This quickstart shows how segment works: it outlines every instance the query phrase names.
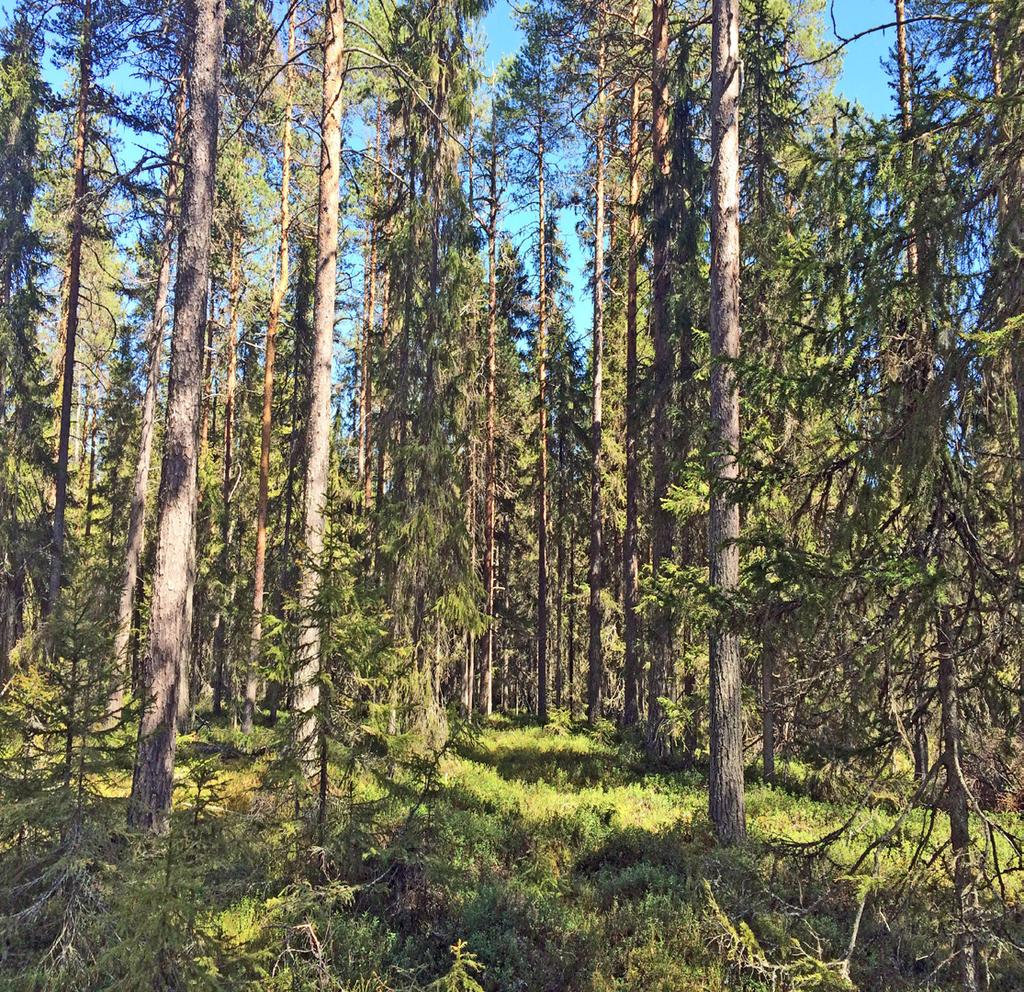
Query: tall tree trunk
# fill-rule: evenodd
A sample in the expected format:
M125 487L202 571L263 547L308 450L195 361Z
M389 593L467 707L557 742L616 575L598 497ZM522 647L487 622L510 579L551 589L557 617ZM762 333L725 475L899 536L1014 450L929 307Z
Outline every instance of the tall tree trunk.
M227 616L231 611L235 581L233 572L229 572L229 558L233 540L234 520L231 513L234 427L235 423L235 399L237 372L237 331L238 311L241 288L240 260L241 218L234 218L235 229L231 241L229 273L229 301L227 321L227 361L223 423L223 446L222 455L220 545L218 570L221 589L214 625L213 650L213 662L215 666L213 712L219 716L226 696L233 719L237 714L234 703L233 679L227 652Z
M625 476L626 494L625 523L622 560L624 661L624 700L623 723L627 728L636 725L640 715L640 670L638 637L639 565L638 516L639 510L640 476L638 442L637 348L638 272L640 230L639 207L640 180L639 173L639 137L640 83L635 79L631 89L631 109L628 154L629 183L628 226L628 261L626 315ZM638 17L637 2L633 0L631 21L635 30Z
M547 296L545 262L546 254L545 182L544 169L544 136L542 127L537 128L538 199L538 325L537 348L538 404L539 429L538 434L538 488L537 501L538 574L536 643L538 692L537 697L537 714L542 723L547 721L548 579L547 559L548 519L548 479L546 367L547 355L546 322Z
M587 713L589 724L594 725L602 716L603 661L601 640L602 618L601 592L603 539L601 494L602 478L602 434L604 315L604 233L605 212L604 193L605 93L604 70L605 50L603 17L599 17L599 43L597 70L597 113L595 149L595 226L592 367L591 469L588 624L589 628Z
M174 130L169 148L161 245L160 265L157 274L153 315L150 327L149 364L141 420L139 452L134 475L125 552L125 564L119 602L114 648L116 670L115 681L108 703L110 718L116 720L122 709L128 672L127 659L139 566L145 541L145 518L159 387L163 340L167 329L168 303L173 245L177 224L181 142L185 119L185 65L183 61L176 103Z
M128 825L160 834L168 829L177 738L178 680L188 667L193 571L187 549L194 548L199 414L202 384L204 314L209 268L225 7L224 0L198 0L192 66L188 84L190 124L185 144L186 166L183 185L182 232L178 255L165 445L160 486L157 545L150 616L150 642L144 665L144 706L140 726L128 815Z
M497 252L498 200L497 177L497 124L492 115L489 180L488 250L488 310L486 396L485 539L484 570L486 609L488 620L480 674L481 712L486 717L491 715L493 707L495 576L496 458L495 446L496 414Z
M270 457L272 429L273 386L277 335L283 303L288 289L289 273L290 189L293 76L292 64L295 53L295 8L289 13L287 49L285 115L282 137L282 174L280 198L280 230L277 273L271 297L266 336L261 421L261 439L257 504L252 616L252 623L242 713L242 730L245 735L251 733L254 718L258 685L258 664L261 646L265 584Z
M997 186L1000 268L999 320L1002 324L1024 311L1024 273L1021 268L1024 257L1024 157L1019 150L1020 132L1017 113L1024 84L1024 25L1012 6L992 16L993 87L998 106L1002 108L999 115L999 143L1005 157L1004 171ZM1018 486L1024 492L1024 335L1019 328L1014 330L1010 342L1010 370L1016 410L1016 473ZM1019 506L1015 521L1014 576L1018 576L1024 557L1024 507ZM1018 735L1024 738L1024 657L1018 671Z
M668 151L669 116L668 71L667 64L669 43L668 0L652 0L651 40L652 44L652 146L653 170L652 271L652 292L650 327L654 350L653 377L652 495L651 524L652 564L655 575L659 574L663 562L669 561L672 548L672 519L663 506L669 487L672 437L670 413L673 366L668 322L670 286L669 256L670 230L668 184L670 165ZM657 616L651 626L651 660L648 685L647 746L653 752L661 751L663 715L659 699L665 695L671 638L668 615Z
M727 602L736 592L739 579L739 508L733 487L738 476L739 398L734 365L740 353L739 292L740 263L739 240L739 0L713 0L712 16L711 285L711 493L708 540L711 583ZM716 619L710 632L710 814L720 843L730 844L745 837L740 639L733 617L725 615Z
M930 766L927 721L927 704L928 694L924 681L927 667L923 658L915 663L914 707L911 720L912 743L916 777L920 782L927 774ZM911 341L910 322L907 316L902 319L901 336L904 340L898 341L898 350L903 353L905 366L900 373L904 383L903 414L908 421L917 405L918 394L922 385L917 367L924 345L925 326L922 312L917 321L920 340ZM903 141L910 142L912 135L911 81L906 30L905 0L894 0L897 32L898 99ZM907 272L916 288L920 281L917 230L912 218L909 230L906 250Z
M575 534L573 528L570 529L568 553L569 563L569 595L567 629L567 688L568 706L570 717L576 719L576 708L574 688L575 684L576 638L576 573Z
M320 632L313 616L320 587L319 566L324 544L325 522L325 502L328 481L331 392L330 384L335 316L341 144L341 101L344 67L344 0L326 0L318 207L317 248L309 406L306 429L305 517L304 536L307 559L301 570L299 596L302 612L297 661L294 673L293 694L296 751L306 771L314 766L317 755L317 714L320 692Z
M70 433L81 283L81 262L84 228L84 203L87 185L86 150L88 139L88 109L90 94L92 66L92 0L83 0L82 17L82 34L79 47L78 70L79 75L76 117L66 308L62 338L64 345L61 382L61 396L56 465L54 511L51 546L51 567L46 605L48 612L56 609L63 579Z
M373 492L371 467L372 457L372 441L371 426L373 411L373 352L376 315L377 262L378 250L377 213L379 204L381 168L382 102L378 96L376 113L374 175L372 199L372 215L365 292L366 302L360 380L360 433L359 470L362 487L364 513L369 511Z

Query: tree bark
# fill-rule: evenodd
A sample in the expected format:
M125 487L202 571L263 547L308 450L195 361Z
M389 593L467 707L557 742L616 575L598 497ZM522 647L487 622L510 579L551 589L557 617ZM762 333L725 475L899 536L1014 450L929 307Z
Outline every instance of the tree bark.
M209 268L225 6L223 0L198 0L191 74L188 83L190 125L185 146L187 161L183 185L182 236L179 244L165 442L160 487L157 545L150 624L150 641L143 672L144 700L128 813L128 825L159 834L168 830L177 737L178 680L188 668L193 573L189 551L194 545L197 482L198 426L202 383L204 315Z
M241 285L240 262L241 219L237 217L234 221L235 229L231 241L229 272L229 302L227 320L227 363L224 406L221 493L220 545L218 570L221 584L221 593L214 623L213 660L215 668L214 683L213 712L220 716L226 695L234 718L232 678L226 653L227 641L227 617L233 600L234 574L229 574L228 562L234 527L231 511L235 398L237 371L237 315ZM225 597L224 590L229 590Z
M592 365L591 482L588 621L589 629L588 654L588 687L587 708L588 722L593 726L602 716L603 664L601 639L602 621L601 593L603 536L602 519L602 416L603 394L604 306L604 231L605 213L604 194L605 94L604 71L605 49L603 16L598 23L599 39L598 43L595 160L595 224Z
M740 338L739 313L740 248L739 239L739 0L713 0L712 21L711 313L711 492L708 542L711 583L726 601L737 592L739 577L739 507L732 488L738 476L739 400L734 364L738 358ZM745 837L740 639L732 616L719 616L710 629L710 814L720 843L731 844Z
M631 105L628 156L629 181L628 228L628 261L626 315L625 475L626 491L625 524L622 559L624 663L624 699L623 724L627 727L635 726L640 720L640 673L638 631L639 579L639 553L638 526L640 479L638 444L637 347L638 275L640 229L639 208L640 179L639 174L639 137L640 83L635 79L631 89ZM635 31L638 16L637 2L633 0L631 20Z
M497 229L499 208L497 182L497 122L492 116L489 181L488 252L488 320L487 343L485 486L485 548L484 563L487 625L480 677L480 709L485 718L490 716L493 711L495 576L496 472L495 438L496 434L496 338L497 314Z
M364 295L366 300L360 376L360 423L358 463L362 490L364 514L370 509L373 490L371 466L372 439L371 428L373 409L373 351L376 316L377 262L378 247L376 214L379 206L381 138L382 130L382 103L378 97L376 116L375 139L375 168L372 198L372 216Z
M774 649L771 645L765 645L761 658L762 692L762 741L763 777L766 782L774 783L775 779L775 691Z
M1016 112L1024 84L1024 27L1011 6L997 17L992 12L993 84L994 95L1000 107L998 141L1005 157L1004 171L997 186L997 214L999 229L1000 269L1000 323L1024 311L1024 274L1021 261L1024 256L1024 159L1015 143L1020 141L1020 129ZM1010 340L1010 371L1016 409L1016 473L1018 486L1024 491L1024 336L1018 328ZM1019 574L1024 555L1024 508L1019 508L1015 521L1015 547L1012 562L1015 577ZM1024 737L1024 657L1018 670L1018 736Z
M953 875L956 921L955 945L962 992L979 992L979 972L978 949L974 935L976 905L969 819L969 799L961 762L961 723L958 692L958 669L951 630L952 618L947 607L938 611L937 626L937 645L939 660L939 691L944 752L943 760L946 776L946 789L954 870Z
M265 584L270 457L273 421L272 411L276 340L283 302L288 289L289 271L290 190L293 73L292 63L295 55L295 7L289 13L285 93L285 118L282 135L282 174L280 198L280 233L278 255L278 267L271 297L266 338L261 419L261 442L257 502L252 621L242 714L242 733L251 734L255 712L258 683L258 665L261 647Z
M86 153L88 138L88 114L92 67L92 0L83 0L82 17L82 33L79 49L78 67L79 79L76 118L66 306L63 333L64 350L62 366L60 411L56 465L54 509L51 548L51 565L46 606L48 613L56 610L63 578L65 545L69 447L81 283L81 262L84 228L84 202L87 188Z
M669 266L670 223L667 185L670 167L668 150L669 104L667 59L669 45L668 0L652 0L651 40L652 44L652 155L653 162L652 289L650 328L654 351L653 376L652 496L651 523L652 566L656 577L663 563L670 558L672 547L672 520L662 504L668 492L670 473L672 364L668 306L671 289ZM648 685L647 742L649 750L657 753L662 747L661 730L664 717L659 699L664 696L671 639L667 615L656 617L651 626L651 659Z
M546 321L547 302L545 261L546 251L545 185L544 166L544 137L542 127L537 127L538 195L538 325L537 348L538 404L538 488L537 501L538 574L536 643L538 692L537 699L537 714L542 723L548 718L547 692L548 604L547 541L548 535L548 507L547 488L548 480L546 362L547 358Z
M154 310L150 329L149 364L142 412L139 451L134 477L125 552L125 564L119 601L114 650L116 680L108 702L108 714L115 721L122 710L128 673L127 659L139 566L145 541L145 518L159 387L163 340L167 329L168 303L173 245L177 224L181 142L185 118L185 81L184 70L178 89L174 129L169 148L160 259L155 292Z
M309 406L306 428L305 516L304 533L306 559L301 570L299 596L302 611L297 660L293 684L294 727L296 752L305 771L315 767L318 750L317 712L320 694L320 632L314 616L320 585L319 565L324 545L325 521L325 501L328 481L331 392L330 385L336 298L341 140L341 103L345 56L343 0L326 0L318 205L317 248Z

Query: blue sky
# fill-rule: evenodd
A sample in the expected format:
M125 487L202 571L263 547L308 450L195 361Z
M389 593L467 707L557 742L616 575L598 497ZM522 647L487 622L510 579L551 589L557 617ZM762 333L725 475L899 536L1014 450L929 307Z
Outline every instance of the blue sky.
M882 65L894 43L894 29L869 35L847 46L840 55L842 68L836 84L837 91L850 101L858 102L874 115L892 114L894 97L888 76ZM835 40L832 23L840 36L849 37L870 27L891 22L894 16L891 0L827 0L821 16L825 38ZM587 282L590 253L582 249L575 232L576 216L563 212L561 230L568 252L574 304L572 313L576 335L589 338L592 308ZM488 68L495 66L503 56L514 53L520 41L509 0L497 0L484 20L483 33L486 40ZM528 217L521 211L506 213L504 220L506 228L517 231L532 223L532 214ZM5 22L14 5L14 0L0 0L1 22ZM50 68L52 82L59 86L62 74ZM125 76L121 87L131 87L130 79Z
M840 56L842 68L835 89L850 102L858 102L871 114L882 115L894 112L894 96L883 64L895 40L894 28L869 35L846 46ZM825 38L834 41L851 36L874 26L891 23L895 18L892 0L826 0L826 6L821 15ZM575 234L576 216L563 212L560 231L568 249L574 304L572 316L577 337L589 337L592 320L592 305L587 285L590 252L583 249ZM488 70L496 65L502 57L515 51L521 41L514 22L514 13L508 0L498 0L484 20L483 29L487 44ZM505 226L516 231L533 221L532 212L528 217L521 212L504 215Z

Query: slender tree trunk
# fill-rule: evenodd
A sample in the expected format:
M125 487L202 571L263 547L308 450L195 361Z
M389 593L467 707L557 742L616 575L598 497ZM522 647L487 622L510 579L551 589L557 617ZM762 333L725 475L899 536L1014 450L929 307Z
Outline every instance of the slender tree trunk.
M712 16L711 321L711 494L708 540L711 583L727 601L736 592L739 579L739 508L733 488L738 475L739 397L734 365L739 355L739 288L740 266L739 235L739 0L713 0ZM710 813L719 841L728 845L745 837L740 639L733 618L727 615L716 619L710 632Z
M480 689L481 693L481 711L486 718L493 712L493 683L494 655L496 478L495 436L496 432L496 402L497 252L498 200L497 177L497 123L492 117L489 181L488 254L488 309L486 403L485 532L484 578L488 621L481 667Z
M604 224L605 220L604 187L605 99L604 68L605 50L603 16L598 23L599 47L597 70L597 128L595 146L595 223L592 367L591 468L588 624L589 628L587 717L592 726L602 717L603 660L601 640L602 618L601 592L603 539L601 494L602 478L602 433L604 318Z
M292 63L295 53L295 8L289 14L287 52L285 114L282 137L282 174L280 198L280 230L277 273L271 297L266 336L261 422L261 439L256 520L256 536L253 589L252 624L242 714L242 730L245 735L251 733L256 705L265 585L270 458L273 421L273 388L277 335L283 303L288 289L289 273L290 188L293 73Z
M770 645L765 645L761 659L762 691L762 739L763 777L766 782L775 782L775 691L774 648Z
M538 692L537 697L537 716L543 723L548 719L547 681L548 621L548 575L547 562L548 516L547 385L547 354L546 321L547 297L545 264L546 254L545 182L544 169L544 136L542 127L537 128L538 196L538 325L537 348L538 404L539 429L538 434L538 498L537 517L538 560L537 621L536 639Z
M670 165L668 151L669 119L668 71L667 64L669 43L668 0L652 0L652 157L653 161L652 292L650 327L654 350L653 377L653 401L651 542L653 572L658 576L663 562L669 561L672 549L672 519L662 505L669 488L672 436L670 413L673 367L670 342L668 302L671 290L669 264L670 230L668 184ZM656 617L651 626L651 659L648 685L647 746L653 752L661 751L663 715L659 699L665 695L671 637L668 615Z
M1016 144L1021 139L1017 111L1024 86L1024 27L1011 5L998 14L992 13L992 39L993 91L1001 110L999 116L999 145L1005 158L1004 171L997 186L1000 263L1000 322L1004 323L1024 311L1024 274L1021 267L1024 254L1024 158ZM1018 486L1024 492L1024 335L1016 328L1010 342L1010 371L1016 409L1016 473ZM1024 556L1024 508L1020 508L1015 519L1014 575L1018 576ZM1024 738L1024 657L1018 669L1018 735Z
M640 670L638 637L639 567L638 517L639 511L640 479L638 442L637 346L638 272L640 228L639 213L639 137L640 83L634 80L631 90L631 109L628 154L629 179L628 254L626 321L625 473L626 492L625 525L622 560L623 576L624 698L623 724L630 728L638 723L640 711ZM631 19L635 31L638 16L637 3L633 2Z
M182 235L179 245L165 443L160 488L157 547L150 618L150 644L144 664L144 701L128 814L128 825L160 834L168 829L177 736L178 681L188 666L193 571L187 549L193 548L197 484L198 425L202 383L202 349L214 198L216 147L225 8L223 0L197 0L193 63L188 83L190 126L185 146L186 164L183 186Z
M901 339L898 343L898 350L903 353L905 366L900 373L904 384L903 413L908 422L917 404L921 383L917 366L920 361L920 352L924 350L925 323L922 314L917 321L921 340L911 342L909 329L911 322L906 316L901 321ZM928 696L924 683L926 665L922 657L915 662L914 711L911 720L911 729L916 778L922 781L930 766L926 701ZM905 0L895 0L897 35L898 97L903 140L910 141L912 132L911 80L906 31ZM912 221L909 229L906 250L907 271L914 287L920 283L917 228Z
M381 167L382 104L379 97L377 103L375 134L375 167L372 200L372 217L366 291L366 314L361 362L360 423L360 471L363 499L363 513L368 512L371 505L373 489L373 476L371 471L372 453L373 379L373 354L376 320L376 300L378 253L378 235L376 214L379 206Z
M299 594L302 613L293 689L296 751L306 770L314 767L317 755L317 714L320 684L320 634L314 614L320 587L319 565L324 545L326 499L328 478L331 393L330 382L335 318L341 143L341 102L344 67L344 0L326 0L318 207L317 250L309 411L306 425L305 550L308 557L301 570Z
M213 711L217 716L221 714L225 697L233 704L232 682L226 651L226 614L230 612L231 596L224 596L224 590L233 589L233 575L229 581L228 565L233 529L231 511L235 393L237 373L237 315L241 283L240 268L240 218L235 218L236 229L231 240L229 271L229 301L226 325L227 337L226 347L227 361L223 423L223 452L222 457L220 543L218 571L222 590L214 621L213 653L214 677Z
M88 446L88 458L84 533L84 537L87 542L90 537L92 528L92 520L94 508L96 456L96 443L97 413L94 405L88 403L84 420L87 424Z
M217 287L213 278L210 278L207 297L208 301L205 321L203 361L202 372L203 380L201 406L199 455L201 461L207 450L211 416L214 400L212 393L213 357L214 332L216 320L213 314L217 297ZM200 490L200 501L204 496Z
M81 262L84 228L84 202L87 188L86 153L88 138L88 114L92 67L92 0L83 0L82 17L82 33L79 49L78 67L79 79L76 118L66 307L63 334L64 350L62 368L60 413L56 465L54 511L51 547L51 567L46 605L48 612L56 609L63 579L70 433L81 284Z
M155 291L153 318L150 326L149 363L141 420L139 452L134 476L125 553L125 564L119 603L114 649L116 671L115 682L108 704L110 719L116 720L122 709L128 672L127 659L139 566L145 541L145 518L159 387L162 349L168 323L168 303L173 245L177 224L181 142L185 118L185 81L183 72L176 103L175 125L169 149L160 260Z
M571 718L576 719L576 709L574 688L575 684L576 638L576 575L575 534L570 527L570 533L568 553L569 561L569 589L567 647L567 685L568 707Z
M937 642L939 661L939 689L949 823L954 866L955 936L961 992L978 992L980 987L978 949L974 935L977 905L971 849L969 814L969 799L961 762L961 723L958 693L958 669L951 629L952 619L949 609L943 608L937 612Z

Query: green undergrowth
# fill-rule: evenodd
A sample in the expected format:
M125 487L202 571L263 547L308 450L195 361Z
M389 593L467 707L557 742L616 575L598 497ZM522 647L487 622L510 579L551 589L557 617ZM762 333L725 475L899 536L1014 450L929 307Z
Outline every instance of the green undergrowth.
M560 723L548 728L498 718L485 728L460 730L438 753L381 754L363 767L336 753L325 822L318 824L312 796L297 796L294 778L276 759L281 734L262 727L249 742L224 727L206 725L182 740L174 829L168 839L143 842L122 830L127 777L109 776L92 807L54 907L40 904L28 926L5 926L0 987L15 989L89 989L444 990L611 992L615 990L897 990L954 988L956 978L948 964L950 900L943 817L922 810L897 823L899 796L878 795L861 809L852 798L825 801L797 768L780 788L748 782L749 841L729 850L715 845L706 812L705 778L698 771L645 773L638 755L609 733L594 734ZM1010 955L990 951L991 989L1024 988L1024 970ZM822 854L802 847L845 823L848 830ZM912 862L928 817L937 819L925 850ZM6 852L5 870L28 872L15 852ZM864 860L860 855L889 830L892 836ZM1020 912L1020 893L1007 897Z

